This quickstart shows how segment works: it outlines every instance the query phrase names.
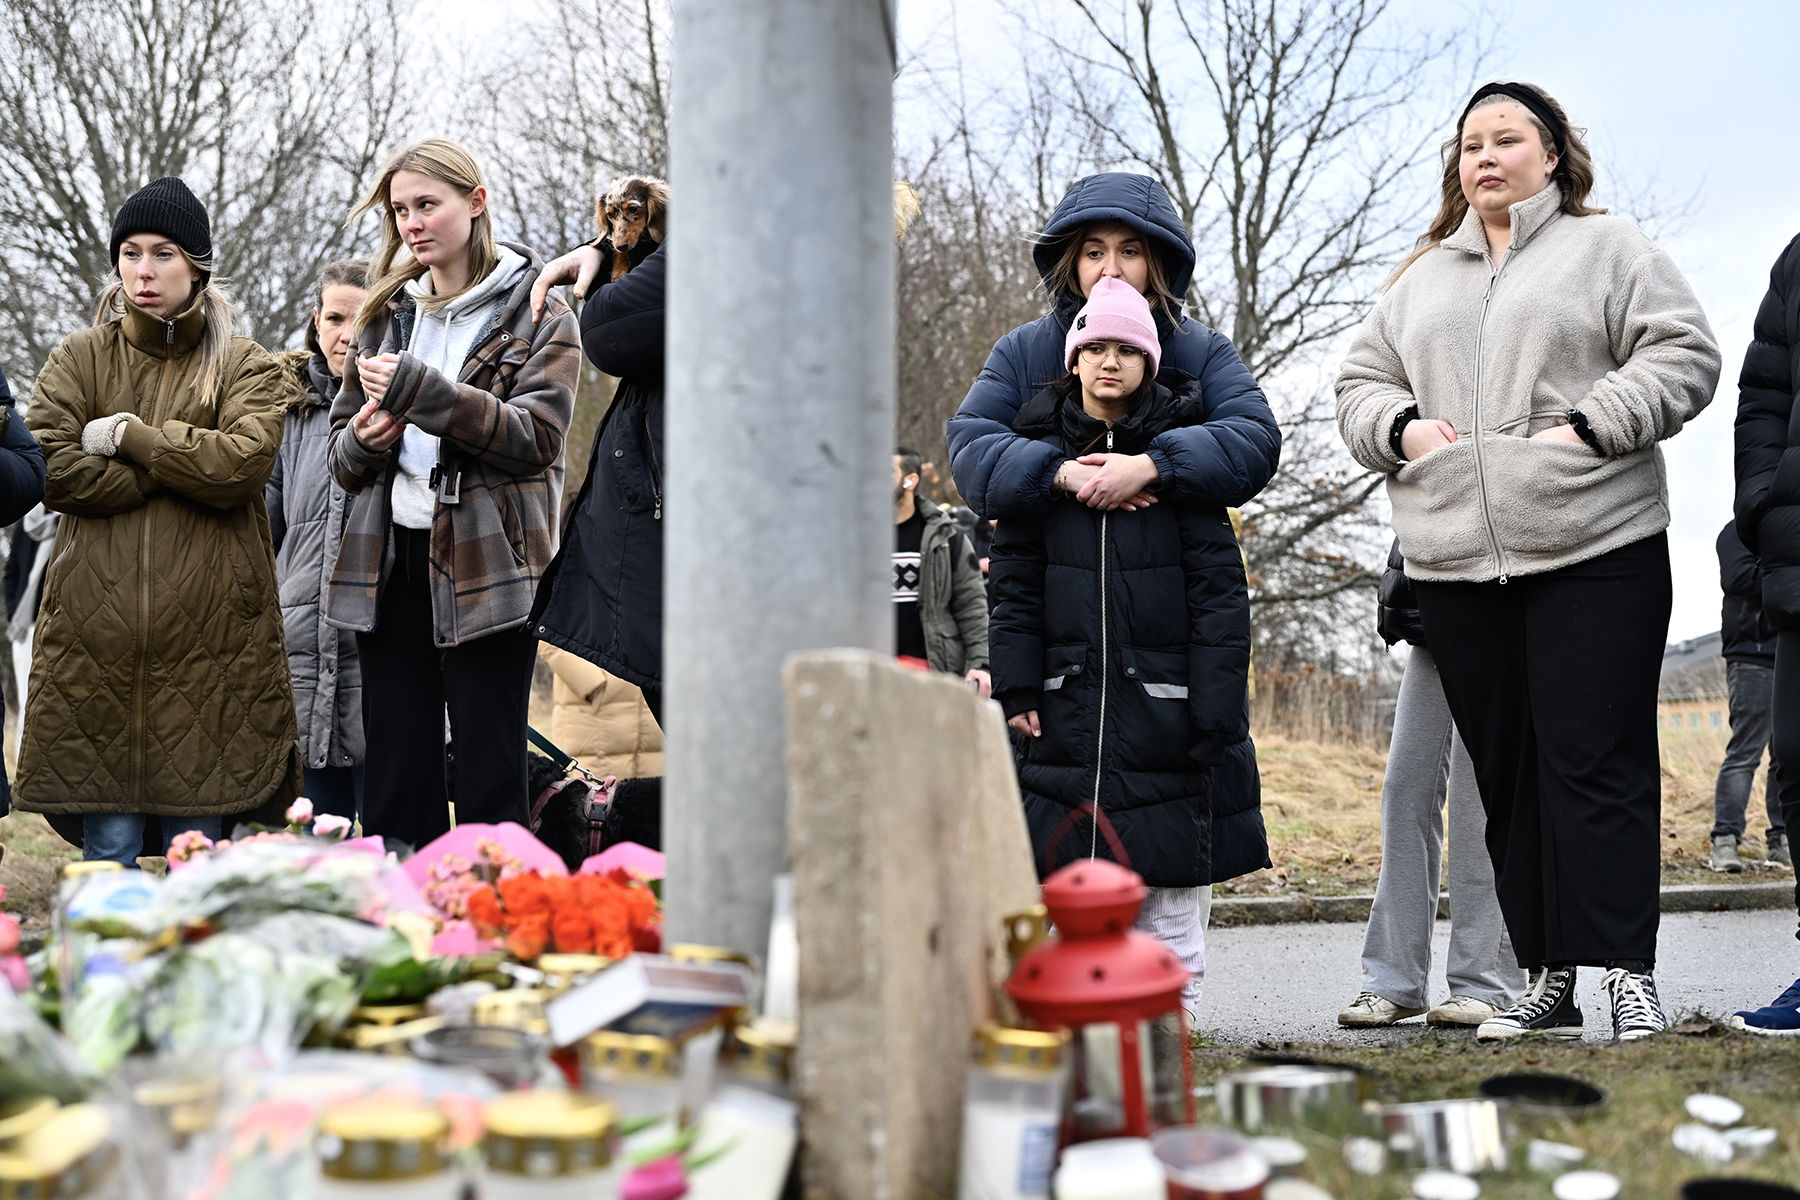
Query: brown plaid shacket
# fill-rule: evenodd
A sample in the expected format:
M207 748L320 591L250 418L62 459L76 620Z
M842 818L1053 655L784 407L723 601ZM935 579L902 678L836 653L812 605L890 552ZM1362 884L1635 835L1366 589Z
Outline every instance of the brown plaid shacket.
M439 475L457 481L456 503L438 502L429 536L434 644L448 647L526 623L542 573L555 554L564 470L564 441L572 413L581 352L574 313L552 292L540 322L532 322L528 295L543 263L532 251L515 246L531 263L452 381L402 350L413 316L408 298L391 303L389 316L358 331L333 408L330 462L334 478L355 497L323 605L328 624L367 633L375 627L379 588L393 561L390 491L399 444L377 453L362 447L349 428L350 420L366 401L357 369L358 355L399 352L399 362L382 408L441 439Z

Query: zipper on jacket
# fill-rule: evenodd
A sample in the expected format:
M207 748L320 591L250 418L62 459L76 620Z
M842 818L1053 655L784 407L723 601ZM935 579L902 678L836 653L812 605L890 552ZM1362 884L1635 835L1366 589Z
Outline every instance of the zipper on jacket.
M1506 560L1491 513L1485 475L1485 466L1482 451L1482 347L1486 319L1495 287L1507 261L1513 256L1510 252L1499 268L1492 270L1484 295L1477 331L1475 346L1475 370L1472 427L1471 435L1474 440L1478 496L1482 512L1499 571L1498 582L1504 586L1510 579Z
M138 620L134 653L136 659L132 700L133 730L129 784L135 807L141 812L144 802L144 747L148 737L144 717L150 598L149 565L152 545L151 524L155 506L145 504L140 525ZM146 423L155 424L172 372L173 352L165 356L151 408L141 415ZM167 327L172 342L174 324L170 321Z
M175 341L175 322L172 318L165 320L165 345L169 346L173 346Z
M1110 674L1108 594L1108 536L1109 512L1102 509L1099 536L1099 581L1101 653L1098 671L1101 685L1096 740L1096 761L1092 799L1093 813L1089 859L1096 858L1103 774L1108 682ZM1106 451L1112 452L1114 432L1109 428L1106 437Z
M642 416L641 426L646 453L650 461L650 480L654 501L653 519L660 521L663 507L660 483L661 471L650 432L648 413Z

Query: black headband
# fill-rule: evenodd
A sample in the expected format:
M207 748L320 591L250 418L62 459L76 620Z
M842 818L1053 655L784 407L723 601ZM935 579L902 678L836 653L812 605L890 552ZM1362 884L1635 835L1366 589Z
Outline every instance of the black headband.
M1469 115L1479 101L1491 95L1503 95L1522 103L1549 132L1553 143L1548 149L1561 156L1566 139L1566 126L1540 94L1530 86L1517 83L1496 81L1484 85L1477 89L1465 108L1457 126L1459 137Z

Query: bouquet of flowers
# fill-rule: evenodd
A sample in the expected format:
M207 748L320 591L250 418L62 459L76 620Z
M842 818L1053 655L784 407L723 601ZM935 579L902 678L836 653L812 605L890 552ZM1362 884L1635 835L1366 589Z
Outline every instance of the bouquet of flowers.
M655 894L647 884L620 871L609 874L551 875L530 871L507 876L469 891L465 900L468 915L482 936L499 939L514 956L529 961L546 952L595 954L618 960L636 951L657 952L661 945L661 909Z

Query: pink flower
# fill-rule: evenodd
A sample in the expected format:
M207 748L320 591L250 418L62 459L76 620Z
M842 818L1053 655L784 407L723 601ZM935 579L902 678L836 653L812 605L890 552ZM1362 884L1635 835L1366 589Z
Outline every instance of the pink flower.
M312 802L308 798L300 797L294 801L286 811L286 819L290 825L304 826L313 819L314 809Z
M217 845L204 834L197 830L186 830L176 835L170 842L167 858L171 864L180 863L185 864L202 855L217 848L222 848L229 843L222 842Z
M348 818L333 814L325 814L317 817L313 823L312 832L315 837L342 837L348 835L352 827L352 821Z

